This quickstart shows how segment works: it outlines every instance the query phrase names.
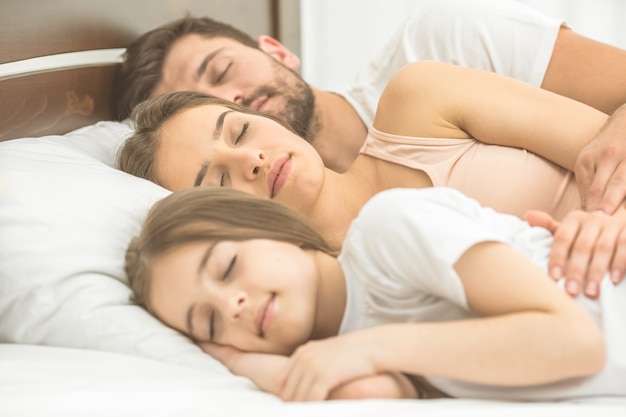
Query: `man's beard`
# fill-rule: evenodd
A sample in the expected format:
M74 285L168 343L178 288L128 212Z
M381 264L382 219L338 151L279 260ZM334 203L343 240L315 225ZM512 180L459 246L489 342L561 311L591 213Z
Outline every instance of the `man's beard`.
M258 98L263 96L272 97L282 97L285 101L284 106L280 111L270 113L274 116L279 118L288 124L296 133L307 141L311 142L317 131L314 121L315 105L315 98L312 89L299 75L278 63L277 75L271 84L261 87L255 91L253 95L242 103L244 106L249 107L251 103ZM290 84L287 79L285 71L289 71L293 76L293 82Z

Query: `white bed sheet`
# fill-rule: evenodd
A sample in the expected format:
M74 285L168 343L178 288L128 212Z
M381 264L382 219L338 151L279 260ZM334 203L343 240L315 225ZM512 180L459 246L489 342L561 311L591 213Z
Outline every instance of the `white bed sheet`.
M519 403L454 399L424 400L381 400L335 401L316 403L284 403L273 396L260 391L244 378L201 370L141 357L101 351L14 344L0 344L0 415L7 417L32 416L151 416L209 416L213 417L230 416L294 416L389 417L412 416L429 417L448 416L463 417L518 416L531 417L626 416L626 400L609 398L576 402L548 403Z

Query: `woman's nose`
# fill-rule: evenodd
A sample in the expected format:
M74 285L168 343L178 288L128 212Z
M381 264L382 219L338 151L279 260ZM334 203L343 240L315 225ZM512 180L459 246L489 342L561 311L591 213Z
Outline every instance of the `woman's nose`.
M244 180L248 182L254 182L260 177L267 162L267 158L263 151L252 148L243 148L233 149L234 168L240 172Z

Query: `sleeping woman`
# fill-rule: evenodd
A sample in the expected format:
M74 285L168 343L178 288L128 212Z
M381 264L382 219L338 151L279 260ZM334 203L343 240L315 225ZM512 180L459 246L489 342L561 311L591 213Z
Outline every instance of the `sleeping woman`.
M139 105L134 113L137 133L126 142L120 153L119 164L124 171L153 181L173 191L198 186L226 186L284 203L308 217L334 248L339 248L350 223L365 202L378 192L397 187L420 188L443 185L458 189L486 206L522 217L530 209L541 209L562 223L556 235L549 269L554 279L566 276L568 293L577 295L586 276L585 294L592 297L598 296L598 282L609 267L616 283L620 281L626 269L626 250L615 249L620 240L625 241L623 208L610 218L600 213L565 215L581 207L579 192L572 171L579 151L606 123L606 115L586 105L496 74L432 62L417 62L404 67L394 76L382 95L374 123L361 154L347 172L339 174L326 168L314 147L277 121L229 102L196 93L186 92L160 96Z
M613 286L607 276L601 281L602 289L599 299L570 298L545 274L553 236L544 228L532 227L513 215L500 214L448 187L386 190L367 202L351 225L339 256L301 215L279 203L234 190L203 187L175 192L156 204L148 215L139 236L128 245L126 269L135 300L167 325L189 336L236 374L251 378L259 387L289 401L376 397L405 398L455 397L521 400L556 400L600 396L626 396L626 285Z

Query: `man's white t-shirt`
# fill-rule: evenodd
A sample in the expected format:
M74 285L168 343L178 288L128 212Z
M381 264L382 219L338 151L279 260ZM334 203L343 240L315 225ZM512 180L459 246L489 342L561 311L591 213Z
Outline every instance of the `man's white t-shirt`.
M339 259L345 273L348 292L347 305L340 331L342 333L392 322L424 322L458 320L475 317L468 305L463 285L453 266L463 253L478 242L497 241L510 244L530 259L537 266L546 271L552 237L544 228L533 228L515 216L502 214L481 206L475 201L455 190L443 187L422 189L393 189L378 194L366 204L351 225ZM601 284L601 295L597 301L581 296L575 300L601 325L607 344L607 364L601 372L592 377L575 379L533 387L516 388L489 386L456 381L451 379L426 377L433 385L454 397L523 400L551 400L581 398L591 396L626 395L626 284L614 286L606 276Z
M371 127L379 98L390 78L403 66L414 61L431 60L491 71L518 79L536 86L541 86L549 63L560 27L565 23L561 20L551 18L521 3L511 0L417 0L415 11L402 25L377 56L356 78L354 83L336 91L348 100L367 126Z

